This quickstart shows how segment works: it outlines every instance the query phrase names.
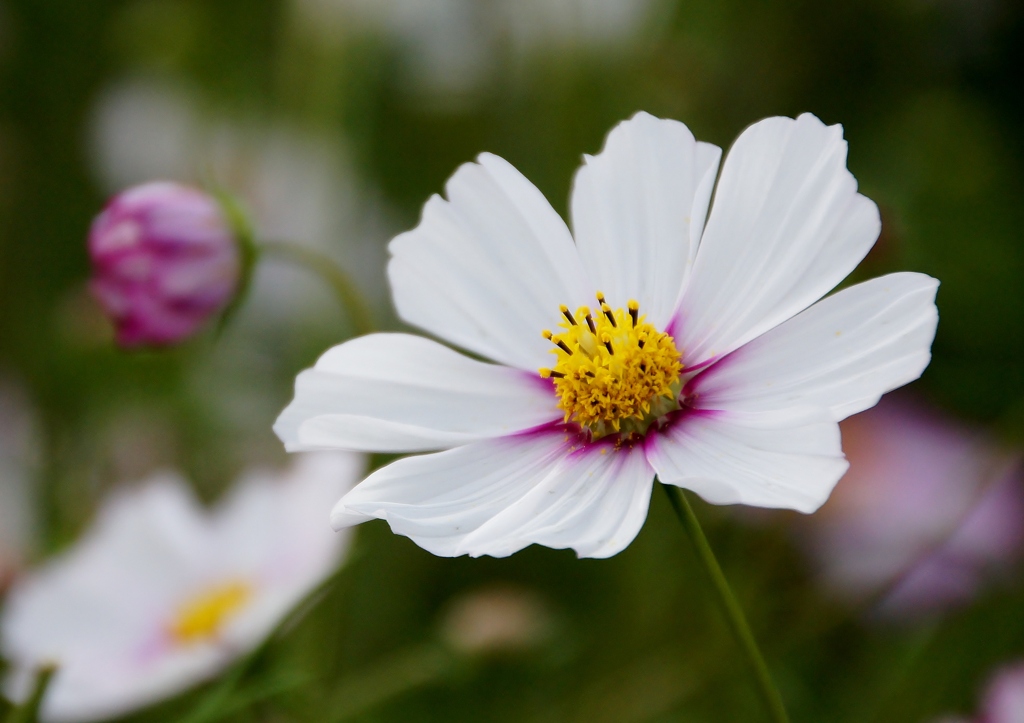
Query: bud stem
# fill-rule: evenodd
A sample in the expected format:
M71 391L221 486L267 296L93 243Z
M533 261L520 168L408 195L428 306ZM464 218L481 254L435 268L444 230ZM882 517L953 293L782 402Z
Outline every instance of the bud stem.
M372 317L368 306L348 275L329 255L308 247L286 242L273 241L257 243L257 251L262 254L270 254L304 267L320 277L331 287L340 303L347 313L357 336L370 333L373 329Z
M364 719L367 713L383 703L408 692L434 684L446 678L457 668L457 657L440 644L424 643L399 652L352 677L336 691L333 708L324 716L329 723L342 723L347 721Z
M324 579L310 591L279 621L258 646L242 658L232 667L200 702L196 709L184 719L184 723L209 723L221 719L225 711L231 708L231 699L239 685L255 664L274 643L285 633L289 631L329 593L349 567L343 565Z
M714 588L723 612L733 634L744 653L771 720L775 723L789 723L789 718L780 695L773 681L769 670L740 605L735 597L694 512L684 492L678 487L662 483L662 487L683 527L693 544L698 557Z

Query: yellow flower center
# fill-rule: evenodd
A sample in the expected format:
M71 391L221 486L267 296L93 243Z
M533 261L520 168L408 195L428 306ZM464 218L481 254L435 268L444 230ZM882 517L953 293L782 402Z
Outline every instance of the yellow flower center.
M216 637L226 621L248 603L253 593L252 588L244 582L235 581L209 588L180 606L169 627L170 634L177 642L185 644L198 642Z
M591 432L592 439L619 432L624 437L644 434L652 423L669 412L679 409L678 397L680 390L681 356L671 336L658 330L639 315L639 304L631 299L625 309L611 309L602 294L597 292L599 308L595 316L588 307L579 307L574 316L564 304L560 309L565 319L559 326L565 331L556 335L546 329L542 334L554 344L557 361L553 369L543 368L538 371L543 378L553 378L560 408L565 412L565 421L574 421Z

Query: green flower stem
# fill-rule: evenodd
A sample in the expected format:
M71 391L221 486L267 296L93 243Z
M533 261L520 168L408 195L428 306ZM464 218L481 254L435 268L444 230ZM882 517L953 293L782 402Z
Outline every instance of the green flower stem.
M351 558L348 565L343 565L313 588L274 628L258 646L236 663L199 703L197 707L184 719L183 723L211 723L225 717L234 710L231 700L242 680L256 662L274 642L288 632L327 595L352 563Z
M50 665L40 668L37 672L32 692L26 702L12 709L6 718L6 723L37 723L39 710L47 689L56 671L56 666Z
M676 514L694 546L700 561L712 583L730 628L744 653L761 695L771 717L775 723L789 723L789 718L780 695L773 681L769 670L740 605L736 599L695 514L684 492L674 485L662 484Z
M270 242L259 242L256 247L259 254L270 254L304 267L320 277L329 285L348 314L356 336L367 334L373 330L372 316L368 306L345 271L328 255L305 246L285 242L274 241Z
M442 645L435 643L424 643L402 651L358 674L348 678L336 692L332 709L327 717L328 723L340 723L360 719L377 706L400 695L442 680L452 674L458 664L458 658Z

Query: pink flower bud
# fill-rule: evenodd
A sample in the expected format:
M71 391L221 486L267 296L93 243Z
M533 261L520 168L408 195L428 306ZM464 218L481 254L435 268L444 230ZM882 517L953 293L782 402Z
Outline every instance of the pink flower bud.
M88 244L93 266L92 291L117 328L117 343L124 347L171 345L192 336L211 317L226 307L239 287L242 264L238 242L219 201L200 190L169 182L154 182L128 189L114 197L92 224Z

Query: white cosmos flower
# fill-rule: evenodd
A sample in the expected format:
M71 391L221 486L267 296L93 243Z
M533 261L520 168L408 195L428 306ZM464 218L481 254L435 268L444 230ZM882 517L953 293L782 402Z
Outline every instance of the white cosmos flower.
M43 721L83 721L110 718L163 699L219 672L236 657L254 648L298 601L336 567L347 546L348 535L336 535L327 524L316 525L317 512L351 486L365 468L361 455L337 453L305 456L285 474L249 473L213 512L204 511L181 478L165 473L111 499L86 537L67 553L15 583L0 620L3 654L13 667L5 688L15 701L27 697L34 670L50 661L60 666L43 702Z
M290 450L334 448L395 452L445 450L399 460L377 471L340 500L331 515L336 528L378 517L434 554L504 556L535 543L602 558L619 552L635 537L647 514L653 479L693 490L709 501L814 511L846 470L837 421L874 405L883 393L917 378L928 363L937 320L934 298L938 281L918 273L898 273L853 286L822 300L864 257L881 230L878 212L845 167L847 148L840 126L826 126L812 115L762 120L743 131L724 163L709 211L721 150L695 139L684 124L640 113L611 131L604 148L577 172L571 200L573 235L537 189L505 161L488 153L461 167L446 185L447 197L428 200L419 227L392 240L389 275L397 310L407 322L499 365L477 361L424 338L378 333L334 347L297 379L295 398L274 427Z

